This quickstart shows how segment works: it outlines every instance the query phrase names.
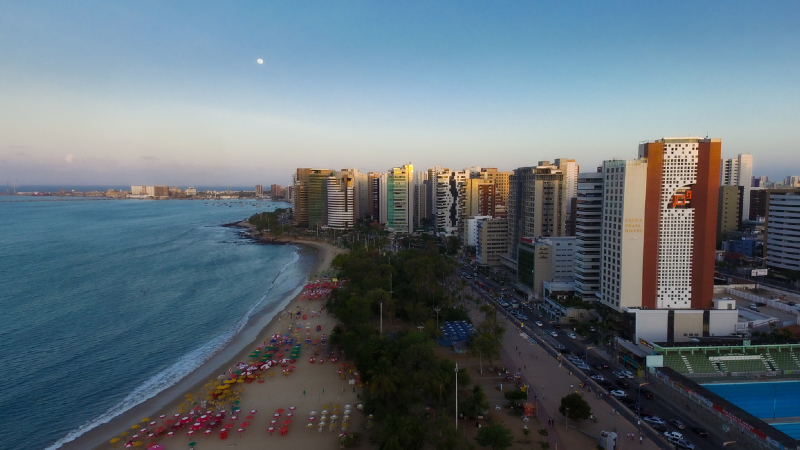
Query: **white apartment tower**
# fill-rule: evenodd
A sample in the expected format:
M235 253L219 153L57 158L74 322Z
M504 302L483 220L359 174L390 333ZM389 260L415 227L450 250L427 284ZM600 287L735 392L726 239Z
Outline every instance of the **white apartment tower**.
M460 214L459 207L459 195L469 175L469 171L454 171L445 168L437 172L436 185L435 207L436 215L436 231L448 234L452 234L458 231Z
M740 154L735 158L721 160L720 175L720 185L742 186L744 189L742 197L742 207L741 216L742 220L748 220L750 211L750 193L752 185L752 172L753 158L751 154Z
M600 290L601 264L601 247L603 212L603 173L579 173L576 200L575 268L574 266L575 288L576 294L586 300L596 300Z

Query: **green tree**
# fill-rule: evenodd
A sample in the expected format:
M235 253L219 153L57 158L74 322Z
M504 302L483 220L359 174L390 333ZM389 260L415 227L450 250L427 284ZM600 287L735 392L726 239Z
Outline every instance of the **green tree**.
M527 394L519 389L510 391L506 391L503 396L509 401L509 405L512 409L517 410L521 410L525 401L527 398Z
M568 418L575 420L584 420L589 418L591 414L591 408L587 401L579 394L574 392L562 398L560 403L559 410L561 414L566 416L566 411L568 408Z
M504 450L510 447L513 443L513 438L511 430L499 423L491 423L480 429L476 438L475 438L479 445L492 448L494 450Z
M473 388L471 397L470 396L462 402L461 409L466 416L469 417L474 418L480 415L489 408L489 403L485 393L480 385L476 384Z
M531 435L530 429L526 428L523 428L523 433L525 440L526 444L528 442L530 442L530 433Z

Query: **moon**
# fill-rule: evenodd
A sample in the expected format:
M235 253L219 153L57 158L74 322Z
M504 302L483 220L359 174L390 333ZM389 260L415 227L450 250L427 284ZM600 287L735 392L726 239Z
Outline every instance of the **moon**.
M259 58L258 60L257 58L257 63L261 65L262 63L263 65L263 59Z

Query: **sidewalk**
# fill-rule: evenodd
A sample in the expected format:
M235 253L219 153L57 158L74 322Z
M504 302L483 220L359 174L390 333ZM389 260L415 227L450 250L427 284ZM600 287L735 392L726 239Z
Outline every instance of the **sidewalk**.
M579 388L581 380L564 365L559 368L559 363L542 348L540 344L531 344L520 335L520 331L515 324L498 314L506 329L501 356L507 368L512 371L518 368L531 388L529 399L538 405L540 422L546 424L548 418L555 418L555 427L549 427L551 448L563 450L575 450L595 448L602 431L615 431L618 435L618 449L637 448L645 450L656 450L661 448L645 436L640 445L637 427L622 416L613 412L612 407L605 401L597 398L596 393ZM569 424L569 430L565 425L563 416L558 411L561 399L573 390L582 393L592 409L592 413L598 418L597 423L587 420ZM476 307L472 307L471 315L476 324L484 318ZM627 438L627 433L636 433L635 440ZM533 399L539 396L538 401Z

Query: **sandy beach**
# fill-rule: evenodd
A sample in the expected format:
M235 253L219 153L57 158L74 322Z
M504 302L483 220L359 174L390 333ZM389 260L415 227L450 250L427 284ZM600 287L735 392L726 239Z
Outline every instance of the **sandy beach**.
M336 322L323 308L324 298L308 298L301 290L288 302L283 302L260 313L263 317L275 315L264 328L248 327L233 339L231 343L182 380L148 400L104 424L100 425L61 447L65 449L88 449L125 448L124 444L142 428L132 429L132 425L143 425L155 421L157 425L149 426L152 431L177 413L184 417L191 412L192 405L187 406L187 393L197 404L211 394L209 382L229 373L240 362L249 362L251 352L276 334L285 335L290 332L304 344L291 374L284 375L281 367L273 367L259 380L234 385L241 391L238 407L244 412L233 422L230 406L224 424L234 423L226 439L221 439L219 426L209 435L204 435L205 427L195 435L187 436L188 427L176 432L172 437L160 436L148 440L147 433L140 433L138 448L147 448L148 444L157 443L168 449L186 448L190 442L197 442L196 448L281 448L310 445L316 448L339 448L338 441L346 405L352 405L348 429L355 430L360 425L361 415L356 409L360 388L349 385L350 374L345 370L343 374L337 373L344 358L336 362L319 362L319 358L326 359L330 349L327 345L305 345L305 337L317 338L324 334L329 336ZM343 250L321 242L295 240L291 242L312 248L318 253L311 273L316 274L329 269L333 258ZM330 410L323 431L319 431L320 416L326 405ZM286 419L291 420L286 434L281 436L278 429ZM334 408L338 409L335 429L331 431L330 424ZM307 427L311 411L317 411L312 428ZM244 420L250 423L242 432L237 432ZM270 422L277 419L273 433L269 433ZM313 364L309 362L316 349L319 354ZM273 416L279 408L285 410L278 419ZM113 445L109 441L117 436L121 440ZM250 420L246 418L253 410L257 411ZM144 417L152 420L143 423ZM301 311L299 318L294 314Z

